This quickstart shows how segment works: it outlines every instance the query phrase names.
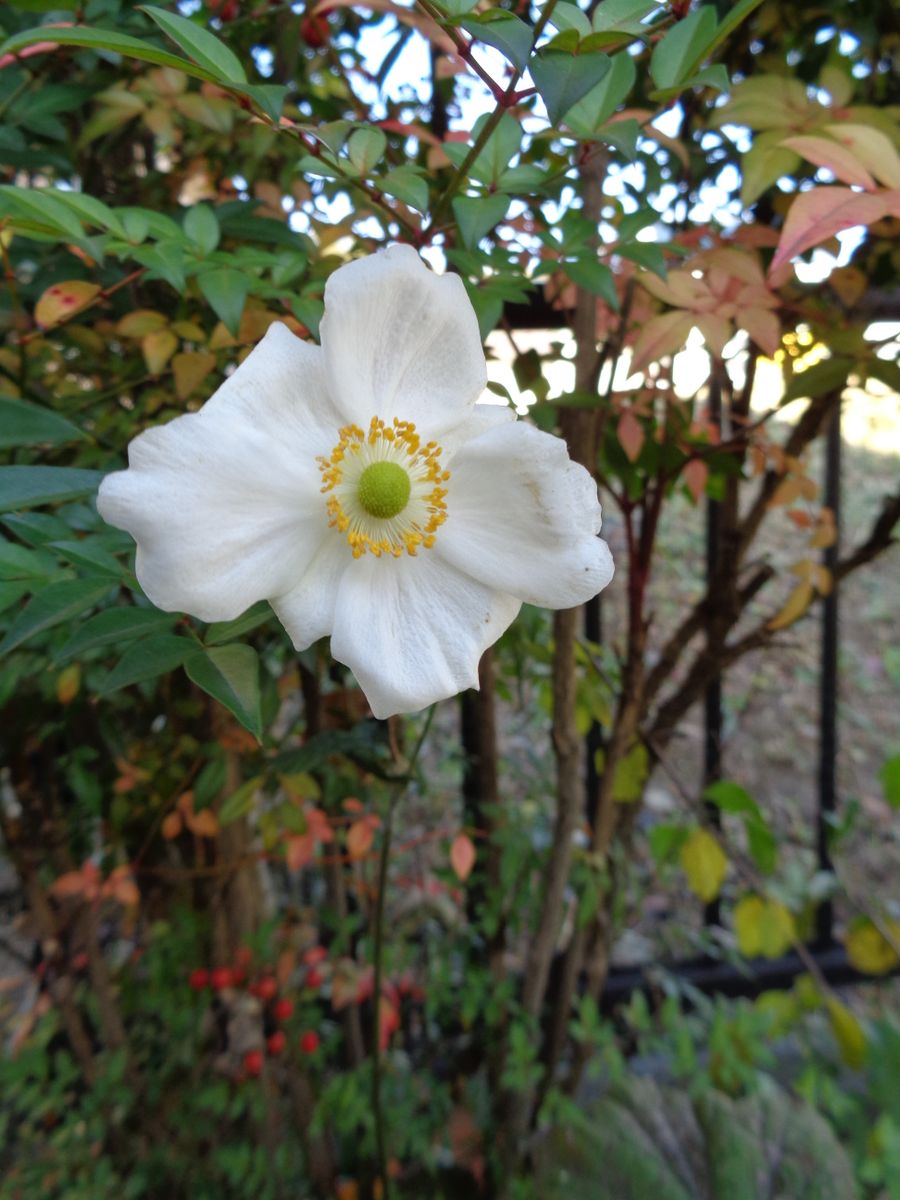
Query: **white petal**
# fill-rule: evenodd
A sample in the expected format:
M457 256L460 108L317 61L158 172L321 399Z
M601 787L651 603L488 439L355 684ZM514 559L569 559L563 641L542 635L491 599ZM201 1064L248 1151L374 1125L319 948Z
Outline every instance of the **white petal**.
M506 425L516 420L515 410L508 405L498 404L480 403L466 413L462 421L441 436L440 443L442 450L442 464L446 466L452 457L463 445L498 425Z
M513 597L492 591L437 559L432 551L424 551L414 558L375 558L369 555L354 562L341 578L331 642L332 656L352 669L376 717L382 719L400 712L414 712L467 688L478 686L478 664L483 651L500 637L517 615L521 603Z
M419 433L434 438L458 423L483 390L486 380L485 362L476 317L460 277L450 274L439 276L431 271L410 246L397 245L339 268L327 281L321 335L334 401L349 420L367 429L373 415L389 421L395 416L416 423Z
M319 639L330 634L334 625L334 616L340 581L345 570L358 567L360 560L354 560L349 546L344 536L330 529L299 583L284 595L271 599L270 604L289 635L296 650L303 650Z
M278 323L198 413L185 415L140 435L129 445L129 469L107 477L101 486L97 507L106 521L130 532L138 544L136 571L142 586L155 605L169 611L185 611L207 621L233 619L256 601L286 592L300 579L326 533L327 518L315 456L329 451L335 440L337 417L328 400L321 350L304 343Z
M439 530L433 553L492 588L507 592L529 603L552 608L574 607L595 595L612 579L613 563L606 543L595 536L602 522L595 481L583 467L570 461L564 442L521 421L496 427L464 445L447 464L451 473L447 499L447 521Z

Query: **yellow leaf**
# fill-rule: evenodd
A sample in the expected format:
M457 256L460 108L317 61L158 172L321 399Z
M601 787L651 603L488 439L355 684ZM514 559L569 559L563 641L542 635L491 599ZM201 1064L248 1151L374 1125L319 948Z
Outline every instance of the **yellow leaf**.
M190 320L180 320L172 323L171 328L173 332L186 341L201 342L205 339L206 335L204 330L197 322Z
M101 292L100 285L80 280L61 282L53 285L44 292L38 301L34 311L35 322L41 327L45 329L55 325L71 317L85 307Z
M850 1010L832 995L826 1001L828 1012L833 1034L838 1044L844 1062L853 1069L859 1069L863 1065L866 1055L867 1046L865 1034L860 1023Z
M166 328L146 334L143 338L141 344L142 352L149 372L155 375L161 373L172 356L178 348L178 338Z
M706 902L710 902L717 897L728 870L728 860L716 838L705 829L695 829L683 843L680 853L680 862L690 888L697 896Z
M168 321L164 314L154 310L140 309L126 315L116 324L115 329L116 334L123 337L141 338L150 333L155 332L166 327Z
M815 568L814 576L814 581L816 589L822 596L826 596L831 593L833 586L833 578L831 572L825 567L820 565Z
M804 614L812 600L814 595L814 590L811 583L805 581L797 586L780 612L768 622L767 627L770 631L776 631L787 627L792 624Z
M762 956L776 958L787 950L795 940L795 926L793 917L789 910L780 902L755 895L749 895L742 898L735 908L733 922L741 953L748 957Z
M216 355L206 352L183 352L175 355L172 361L176 394L179 400L186 400L216 366Z
M56 686L56 693L58 701L63 705L68 705L79 693L81 678L81 667L76 663L63 669L57 679Z
M792 504L801 496L802 488L802 480L794 475L781 481L769 501L769 507L774 507Z
M858 970L868 974L877 975L885 974L900 964L900 956L896 947L900 942L900 922L892 921L884 921L885 930L891 941L867 918L861 918L853 923L845 938L845 944L850 962Z

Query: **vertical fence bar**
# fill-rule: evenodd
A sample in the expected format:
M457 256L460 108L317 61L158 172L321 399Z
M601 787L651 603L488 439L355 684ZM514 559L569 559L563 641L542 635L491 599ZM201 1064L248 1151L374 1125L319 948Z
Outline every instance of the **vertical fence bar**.
M597 801L599 790L599 773L596 764L597 751L602 749L604 745L603 728L599 722L593 721L588 731L586 742L587 759L586 766L586 820L592 828L596 819ZM585 604L584 621L585 637L589 643L599 646L603 636L601 596L598 594Z
M832 864L829 845L832 819L836 811L836 773L838 742L837 722L839 631L839 603L838 588L835 584L822 602L822 626L820 688L820 728L818 782L818 807L816 824L818 865L821 870L831 871ZM833 544L824 549L823 565L831 573L832 581L839 556L841 488L841 405L838 401L828 427L825 450L824 504L833 512L836 536ZM816 915L816 941L825 946L833 941L834 910L832 900L821 902Z
M721 778L722 768L722 679L718 674L709 684L704 695L703 766L703 783L705 787ZM708 499L706 509L706 577L709 584L718 569L721 535L721 505L718 500ZM722 394L720 381L714 373L710 380L708 414L711 422L721 433L722 425ZM717 899L704 906L704 921L706 925L720 925L720 903ZM712 825L719 827L721 823L720 809L715 805L707 804L706 815Z

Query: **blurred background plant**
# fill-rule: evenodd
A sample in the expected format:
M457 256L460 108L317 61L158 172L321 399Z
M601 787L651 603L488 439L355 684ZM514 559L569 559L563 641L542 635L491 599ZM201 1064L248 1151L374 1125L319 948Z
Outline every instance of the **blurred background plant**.
M183 3L164 9L106 0L11 0L0 12L0 326L0 584L2 1163L4 1200L202 1197L575 1196L900 1197L900 1031L893 974L900 963L898 690L897 290L900 170L895 17L888 2L473 3ZM488 344L492 397L561 436L597 478L619 573L602 602L552 616L528 608L481 665L481 690L389 727L372 719L351 677L319 646L296 656L266 604L217 626L152 609L134 580L131 540L99 521L92 496L138 430L198 407L276 319L315 339L326 277L345 260L400 239L464 279ZM402 791L382 893L385 812ZM379 896L387 933L376 987Z

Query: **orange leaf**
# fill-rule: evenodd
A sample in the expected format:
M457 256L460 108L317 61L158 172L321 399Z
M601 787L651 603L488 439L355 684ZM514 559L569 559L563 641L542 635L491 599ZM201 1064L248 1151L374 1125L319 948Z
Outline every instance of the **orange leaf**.
M625 410L620 417L617 429L617 437L630 462L635 462L639 456L645 440L645 436L642 426L631 410Z
M709 473L708 465L702 460L693 458L684 468L684 476L685 482L695 502L699 503L704 494Z
M365 857L371 847L374 837L374 830L370 822L364 819L353 822L347 833L347 848L352 859L357 859Z
M453 840L450 850L450 860L452 868L461 882L465 882L474 867L476 859L476 849L470 837L464 833L459 833Z
M213 810L206 808L195 814L186 815L186 822L193 833L198 836L213 838L219 831L219 824L217 816Z
M293 835L285 839L286 855L286 865L290 871L297 871L307 864L313 859L315 851L315 843L312 834L308 833L300 835Z
M74 280L54 284L44 292L38 301L34 313L35 322L41 327L45 329L71 317L85 307L100 293L101 289L99 285L80 280Z
M76 663L65 668L57 678L56 687L57 700L63 705L67 705L72 702L80 690L81 674L80 666Z
M175 838L180 834L182 827L182 820L181 815L177 812L170 812L164 819L162 823L161 829L163 837L167 840L171 840Z

